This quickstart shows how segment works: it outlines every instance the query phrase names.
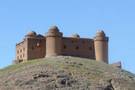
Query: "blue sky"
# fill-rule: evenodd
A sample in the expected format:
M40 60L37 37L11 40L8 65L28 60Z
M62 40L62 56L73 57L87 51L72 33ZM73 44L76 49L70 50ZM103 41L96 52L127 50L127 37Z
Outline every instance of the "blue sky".
M48 28L53 25L57 25L59 27L60 31L64 32L64 36L69 36L73 34L74 33L78 33L82 37L87 37L91 38L95 36L96 31L100 29L104 30L109 37L110 37L109 46L109 53L110 63L116 62L117 61L121 61L124 69L128 70L134 73L135 73L135 65L134 67L135 61L134 59L135 51L135 1L133 0L0 0L0 68L2 68L11 64L13 59L15 58L15 46L17 42L21 41L25 34L29 31L35 31L38 33L43 34L48 31Z

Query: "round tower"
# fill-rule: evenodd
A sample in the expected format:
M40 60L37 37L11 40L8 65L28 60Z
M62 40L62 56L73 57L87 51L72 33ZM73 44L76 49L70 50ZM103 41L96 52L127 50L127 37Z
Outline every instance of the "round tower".
M98 31L96 34L95 38L94 39L95 53L95 57L97 61L102 61L106 63L108 63L108 40L109 42L108 36L107 38L104 32L105 31Z
M62 43L62 34L63 33L59 32L59 30L57 26L52 26L49 30L46 36L46 57L55 56L61 55Z

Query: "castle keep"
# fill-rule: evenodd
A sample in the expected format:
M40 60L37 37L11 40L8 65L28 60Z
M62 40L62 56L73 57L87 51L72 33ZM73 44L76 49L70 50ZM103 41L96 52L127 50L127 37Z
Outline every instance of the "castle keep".
M73 56L87 58L94 59L98 61L102 61L106 63L108 63L108 37L106 37L105 33L102 31L97 32L95 37L92 39L86 38L82 38L77 34L76 34L71 37L63 37L63 33L59 31L58 27L54 26L52 26L49 30L45 36L38 34L35 33L37 32L32 32L34 31L28 33L23 40L23 41L17 44L16 45L16 58L15 63L18 63L33 59L43 58L45 57L60 56Z

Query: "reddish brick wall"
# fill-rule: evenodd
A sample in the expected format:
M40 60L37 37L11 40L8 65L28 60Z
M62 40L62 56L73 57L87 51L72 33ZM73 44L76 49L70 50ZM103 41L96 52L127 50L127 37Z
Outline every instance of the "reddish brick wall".
M91 39L79 38L65 37L62 39L62 55L70 56L74 56L88 58L95 59L95 54L94 45L94 41Z
M60 55L69 56L73 56L86 58L95 59L98 61L102 61L108 63L108 37L106 37L105 33L102 31L97 32L96 36L94 39L84 38L80 38L79 34L78 36L77 34L72 37L63 37L63 36L62 32L59 32L59 29L55 26L51 28L50 27L49 31L46 36L38 35L37 36L36 32L31 32L26 35L23 41L17 44L16 47L16 60L20 61L19 62L32 59L44 58L45 57L56 56Z
M33 59L40 58L44 58L45 56L45 49L46 45L45 38L44 39L32 38L28 38L28 59Z

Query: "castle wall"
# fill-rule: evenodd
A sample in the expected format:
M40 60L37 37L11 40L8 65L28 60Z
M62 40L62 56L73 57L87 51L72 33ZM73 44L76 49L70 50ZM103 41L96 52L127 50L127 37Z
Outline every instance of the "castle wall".
M37 36L36 32L30 32L25 36L24 40L16 45L16 60L14 61L21 62L27 60L42 58L47 57L63 55L64 56L73 56L87 58L93 59L97 61L102 61L106 63L108 63L108 37L106 37L105 33L102 31L97 32L95 37L93 38L95 39L83 38L79 38L81 37L77 34L76 34L71 37L63 37L63 35L56 26L54 26L50 28L46 36L43 36L39 34Z
M18 60L18 62L22 62L23 60L27 60L28 59L27 56L27 49L28 47L27 46L28 42L27 44L27 39L24 39L24 40L16 45L16 60Z
M44 58L45 56L45 52L46 48L45 50L46 44L45 38L40 39L42 38L28 38L28 59L30 60L31 59Z
M94 43L93 39L78 38L67 37L63 37L62 42L62 55L69 56L74 56L88 58L95 59Z

